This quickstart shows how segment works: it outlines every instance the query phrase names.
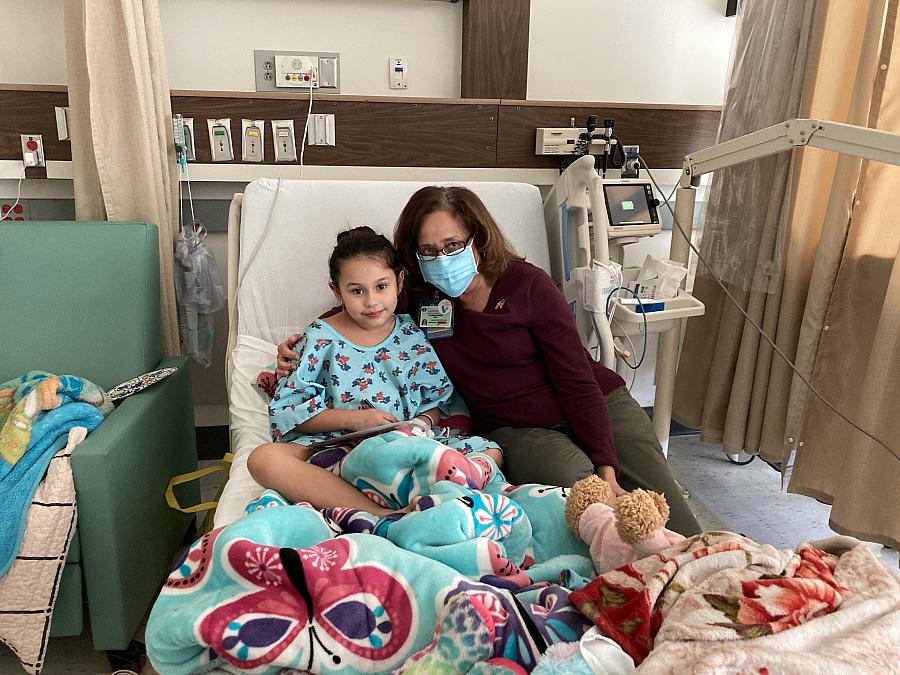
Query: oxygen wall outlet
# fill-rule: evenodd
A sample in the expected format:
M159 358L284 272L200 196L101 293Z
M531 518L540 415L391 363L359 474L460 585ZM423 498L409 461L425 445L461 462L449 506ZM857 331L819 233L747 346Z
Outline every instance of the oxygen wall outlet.
M183 125L184 145L183 145L185 157L187 161L195 161L196 159L195 141L194 122L193 118L182 118Z
M230 123L230 118L223 118L221 119L207 119L208 128L211 147L211 157L213 162L230 161L234 159L231 140Z
M262 162L264 157L264 132L265 126L263 120L258 120L242 119L242 159L246 162Z
M41 135L20 135L21 142L23 161L25 167L44 167L46 166Z
M274 120L271 122L275 155L275 163L290 162L296 161L297 158L295 140L294 125L294 120Z

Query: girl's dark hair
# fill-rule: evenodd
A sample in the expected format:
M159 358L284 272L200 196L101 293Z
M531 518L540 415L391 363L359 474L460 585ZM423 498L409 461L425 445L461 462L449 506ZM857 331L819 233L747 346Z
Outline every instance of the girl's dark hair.
M336 245L329 259L329 270L331 280L336 286L339 282L340 270L343 262L357 258L378 258L398 276L403 269L399 256L395 248L386 237L375 232L370 226L360 226L338 233Z
M402 211L394 230L394 241L402 263L407 270L410 284L420 290L423 284L416 257L419 230L425 217L434 212L443 211L456 218L472 238L481 259L477 270L492 282L504 273L513 260L523 260L503 234L495 220L478 196L469 189L458 186L427 186L414 193Z

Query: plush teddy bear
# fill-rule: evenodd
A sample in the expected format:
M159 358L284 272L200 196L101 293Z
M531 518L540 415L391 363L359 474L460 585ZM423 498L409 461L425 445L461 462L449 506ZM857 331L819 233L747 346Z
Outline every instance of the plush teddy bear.
M569 528L588 545L597 573L602 574L639 559L652 555L681 541L684 537L663 527L669 518L669 507L663 496L655 492L638 489L615 499L611 486L595 474L575 483L569 491L566 501L565 515Z

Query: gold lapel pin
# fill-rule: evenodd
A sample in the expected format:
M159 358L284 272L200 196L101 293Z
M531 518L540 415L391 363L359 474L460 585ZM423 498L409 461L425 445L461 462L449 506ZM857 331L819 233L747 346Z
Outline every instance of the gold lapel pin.
M495 310L499 310L502 309L505 304L506 299L505 298L501 298L495 305Z

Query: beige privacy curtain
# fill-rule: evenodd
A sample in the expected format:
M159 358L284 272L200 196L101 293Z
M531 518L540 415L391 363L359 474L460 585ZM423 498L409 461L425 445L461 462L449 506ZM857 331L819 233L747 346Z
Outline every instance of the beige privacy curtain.
M161 343L165 356L180 354L173 270L173 237L177 230L177 182L168 81L157 0L66 0L65 11L69 105L77 219L86 220L126 220L152 223L159 226L161 317Z
M900 169L815 149L794 153L781 231L783 239L782 277L765 294L735 285L751 314L837 407L896 450L900 443L900 269L897 256L900 239L896 202L900 184ZM689 323L676 385L675 418L702 428L705 439L722 443L725 451L758 453L788 469L793 461L788 489L833 504L830 523L835 530L898 547L900 543L900 461L845 423L816 399L735 311L727 307L715 282L705 279L695 287L712 312ZM898 0L816 0L797 116L845 122L900 133L900 58L894 60ZM758 62L759 72L772 72L772 63Z

